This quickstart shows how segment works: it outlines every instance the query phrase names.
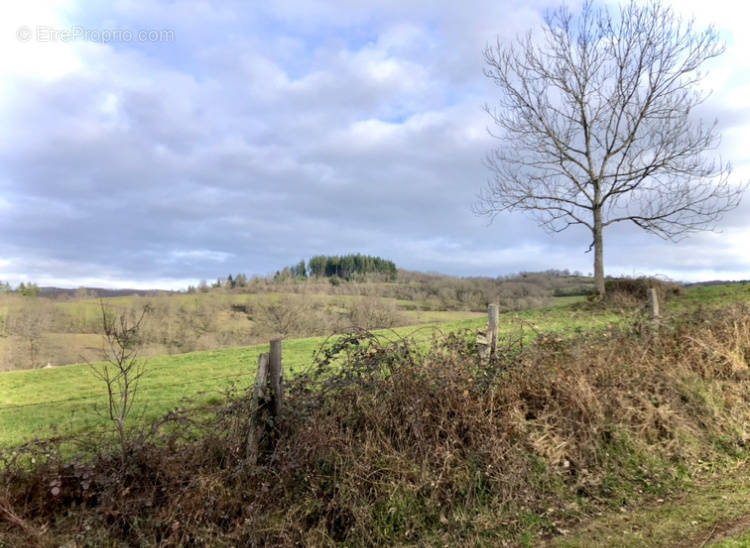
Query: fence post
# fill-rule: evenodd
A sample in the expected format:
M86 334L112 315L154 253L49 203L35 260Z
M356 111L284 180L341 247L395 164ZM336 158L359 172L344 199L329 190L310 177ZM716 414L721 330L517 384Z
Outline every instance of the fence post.
M261 353L258 359L258 366L253 393L251 413L246 449L246 456L254 465L257 461L259 440L264 431L260 428L263 424L261 416L261 408L267 400L267 393L269 357L269 353Z
M495 355L497 348L499 308L498 304L488 304L488 327L487 336L488 340L489 354L491 357Z
M274 444L273 430L269 431L269 426L268 415L274 419L280 415L283 407L283 384L282 339L272 339L270 343L270 353L262 353L258 359L258 367L252 399L252 406L246 445L246 458L253 465L257 463L262 439L270 440L263 445Z
M274 416L280 416L283 405L283 375L282 352L282 339L274 339L270 341L270 356L269 363L270 377L273 405L272 411Z
M651 320L655 320L659 319L660 315L659 305L657 292L655 288L652 287L648 289L649 311L649 316Z

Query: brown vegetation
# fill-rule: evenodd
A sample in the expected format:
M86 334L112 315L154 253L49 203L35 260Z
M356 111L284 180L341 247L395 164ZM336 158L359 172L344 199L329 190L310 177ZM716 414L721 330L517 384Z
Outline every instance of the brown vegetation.
M256 467L244 461L249 396L235 397L207 424L194 418L171 415L157 434L130 446L126 468L121 468L117 452L95 451L66 463L50 445L5 453L0 476L0 541L13 545L109 544L154 545L353 545L434 544L469 545L531 542L540 535L553 535L572 522L605 506L623 507L651 494L661 495L710 463L715 468L726 462L748 459L750 408L747 371L750 358L750 310L744 305L721 311L701 311L679 316L654 328L638 316L621 327L582 335L573 341L542 333L533 345L507 339L495 361L480 360L471 338L455 335L440 339L427 354L404 340L389 342L364 333L337 340L321 351L311 369L288 384L286 411L276 428L276 445L261 454Z
M622 277L624 278L609 279L606 283L606 293L603 305L624 309L643 307L648 301L648 291L655 288L657 297L659 303L666 303L683 293L683 287L677 283L652 277L642 277L634 278Z
M398 282L377 281L377 277L333 285L326 279L291 279L253 278L242 286L231 286L217 282L218 287L190 294L175 293L104 300L132 317L149 306L149 320L142 325L142 356L171 354L261 343L274 336L303 337L341 332L353 325L372 329L407 325L414 322L406 313L417 310L434 311L461 310L483 312L490 301L500 303L501 311L527 309L551 303L553 295L585 294L591 283L565 272L524 273L508 278L460 278L400 271ZM61 294L59 299L0 294L0 371L95 361L102 359L98 304L89 291L83 290L74 298Z

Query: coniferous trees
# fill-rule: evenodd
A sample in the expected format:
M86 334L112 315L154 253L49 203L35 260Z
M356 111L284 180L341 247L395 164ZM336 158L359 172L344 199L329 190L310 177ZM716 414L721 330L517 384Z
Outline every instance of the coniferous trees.
M375 256L363 255L358 253L339 256L325 256L321 255L312 257L308 263L309 277L336 277L348 280L352 279L355 275L383 274L389 279L395 279L397 270L394 262Z

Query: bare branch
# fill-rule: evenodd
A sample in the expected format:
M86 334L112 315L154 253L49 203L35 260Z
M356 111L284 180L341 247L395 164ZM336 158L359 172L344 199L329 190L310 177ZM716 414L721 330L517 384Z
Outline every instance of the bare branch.
M499 42L484 49L485 75L499 88L496 106L484 106L498 130L491 133L500 143L484 161L493 176L474 204L475 213L492 216L503 211L530 211L542 227L555 233L574 225L584 225L592 232L597 288L603 295L602 230L613 223L628 221L661 237L677 240L692 232L714 228L721 215L737 205L748 183L731 184L729 164L710 156L720 143L715 122L709 125L694 117L693 111L708 95L695 86L703 79L702 65L724 52L725 47L713 26L698 31L693 20L684 21L657 0L642 5L632 0L622 5L616 15L588 0L575 15L563 6L548 14L540 33L527 33L509 44Z
M125 421L131 410L137 391L139 382L145 371L143 361L138 359L138 353L140 349L140 332L143 321L150 309L146 307L131 320L125 311L115 315L100 299L105 363L90 366L93 374L105 384L108 399L107 408L108 419L113 422L119 438L121 453L121 464L124 466L128 446L125 429Z

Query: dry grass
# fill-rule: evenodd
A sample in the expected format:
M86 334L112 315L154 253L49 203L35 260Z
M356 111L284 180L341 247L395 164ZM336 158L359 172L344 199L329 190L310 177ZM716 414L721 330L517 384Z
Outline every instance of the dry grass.
M275 335L299 337L328 334L353 324L373 328L409 325L425 311L433 318L423 321L445 321L446 312L486 312L487 302L498 302L502 311L519 311L553 304L552 295L583 295L591 284L590 280L562 272L526 273L506 278L458 278L401 271L398 282L386 281L380 276L363 277L360 281L342 282L332 285L328 278L276 281L271 278L253 278L245 287L224 287L186 294L172 293L107 297L107 304L136 313L147 305L151 311L143 330L143 356L184 353L260 343ZM34 298L13 294L0 294L0 371L30 369L51 365L62 365L100 358L98 301L92 292L81 290L74 296L60 293Z
M750 403L747 372L750 355L750 310L738 305L721 311L686 314L656 328L635 317L627 326L568 339L542 334L532 346L510 338L496 360L482 362L468 336L452 335L439 340L426 352L403 340L389 342L364 333L345 338L319 353L311 370L288 384L288 411L275 427L276 439L254 467L243 461L248 398L236 396L211 423L196 424L187 417L174 416L133 444L124 469L115 455L88 447L75 461L64 463L50 446L7 454L0 480L0 541L11 545L118 544L153 546L192 545L388 545L420 544L491 545L531 543L602 507L629 505L652 493L663 495L706 467L748 458Z

